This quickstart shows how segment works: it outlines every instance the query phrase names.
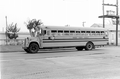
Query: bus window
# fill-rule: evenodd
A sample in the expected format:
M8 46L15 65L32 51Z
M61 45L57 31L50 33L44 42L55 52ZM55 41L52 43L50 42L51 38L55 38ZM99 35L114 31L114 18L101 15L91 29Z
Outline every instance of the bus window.
M64 33L69 33L69 31L64 31Z
M56 33L58 31L56 30L51 30L51 33Z
M75 33L75 31L70 31L70 33Z
M54 36L58 35L57 34L57 30L51 30L51 34Z
M90 33L90 31L86 31L86 33Z
M90 32L93 34L91 35L95 35L95 31Z
M104 35L104 31L101 31L101 35Z
M81 34L84 35L85 35L85 31L81 31Z
M46 35L46 30L43 30L43 35Z
M80 31L76 31L76 33L80 33Z
M85 33L85 31L81 31L81 33Z
M64 35L69 35L69 31L65 30L64 33Z
M62 30L58 30L58 33L63 33L63 31Z
M86 34L89 35L90 35L90 31L86 31Z
M96 31L96 35L100 35L100 31Z
M58 35L61 36L63 35L63 30L58 30Z
M75 31L70 31L70 35L74 35Z
M80 35L80 31L76 31L76 35Z

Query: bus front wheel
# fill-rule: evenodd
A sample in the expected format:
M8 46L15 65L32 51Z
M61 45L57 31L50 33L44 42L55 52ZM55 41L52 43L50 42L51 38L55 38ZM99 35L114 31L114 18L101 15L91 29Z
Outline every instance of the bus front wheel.
M29 46L29 52L32 53L37 53L39 49L39 47L37 43L31 43Z
M85 47L85 50L90 50L94 49L94 44L92 42L88 42Z

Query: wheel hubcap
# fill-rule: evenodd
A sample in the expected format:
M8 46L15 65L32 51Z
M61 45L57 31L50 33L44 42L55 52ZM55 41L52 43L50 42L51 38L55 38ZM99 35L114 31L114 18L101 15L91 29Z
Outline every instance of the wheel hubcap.
M31 49L32 51L36 51L36 46L32 46Z
M92 49L92 45L90 44L89 43L87 47L89 48L87 49Z

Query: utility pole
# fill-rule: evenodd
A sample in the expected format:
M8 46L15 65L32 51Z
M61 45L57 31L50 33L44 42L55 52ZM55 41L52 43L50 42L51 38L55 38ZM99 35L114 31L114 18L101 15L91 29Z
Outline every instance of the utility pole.
M104 19L107 18L113 18L111 19L115 18L116 20L116 46L118 46L118 18L119 20L118 11L118 0L116 0L116 4L104 4L104 0L103 1L103 15L101 16L99 16L99 18L103 18L103 27L105 22ZM112 15L110 14L104 15L104 6L112 6L116 7L116 15Z
M104 16L104 0L103 1L102 8L103 12L103 16ZM103 17L103 28L105 28L105 18Z
M118 46L118 19L120 18L116 18L116 46ZM118 0L116 0L116 16L118 16Z
M5 16L6 22L6 34L7 32L7 16ZM7 44L7 34L6 36L6 46Z

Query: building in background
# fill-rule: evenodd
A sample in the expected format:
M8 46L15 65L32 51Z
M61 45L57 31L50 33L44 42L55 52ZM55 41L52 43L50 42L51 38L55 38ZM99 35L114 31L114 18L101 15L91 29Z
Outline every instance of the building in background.
M105 28L108 29L108 35L109 41L108 41L110 45L115 45L116 43L116 25L114 24L107 24L106 23ZM118 45L120 45L120 23L118 26ZM94 24L90 27L96 27L103 28L103 24Z

